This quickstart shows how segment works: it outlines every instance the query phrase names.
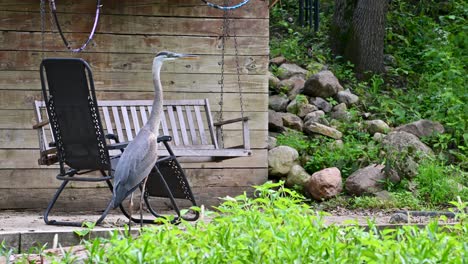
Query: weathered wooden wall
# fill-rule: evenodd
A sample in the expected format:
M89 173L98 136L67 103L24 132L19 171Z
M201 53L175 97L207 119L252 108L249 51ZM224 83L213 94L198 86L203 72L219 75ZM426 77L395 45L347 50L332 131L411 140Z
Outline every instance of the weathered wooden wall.
M48 13L46 19L46 34L41 33L39 0L2 0L0 4L0 209L45 208L60 182L54 178L58 168L38 166L37 134L30 128L34 122L32 101L41 98L38 68L42 57L83 57L92 66L99 99L152 99L151 63L155 53L162 50L197 54L201 56L201 61L167 63L163 68L162 80L166 99L191 99L210 98L213 113L218 111L221 50L222 11L207 7L199 0L102 0L103 11L94 39L84 53L76 54L67 52L57 32L53 31ZM238 36L239 55L245 112L251 119L251 139L254 150L253 156L248 158L237 158L218 163L197 163L183 164L197 197L201 203L213 204L218 196L239 194L252 185L264 182L267 176L267 154L266 150L268 83L266 74L268 62L268 1L252 0L248 5L234 12L233 27ZM57 1L60 22L68 38L75 47L85 41L93 23L96 0L71 1ZM109 192L102 185L90 184L73 184L73 188L66 191L60 205L64 207L78 209L102 206L109 198ZM233 41L229 40L226 47L226 74L224 118L239 117L240 108L236 84L237 80ZM240 125L227 127L225 138L228 143L240 142Z

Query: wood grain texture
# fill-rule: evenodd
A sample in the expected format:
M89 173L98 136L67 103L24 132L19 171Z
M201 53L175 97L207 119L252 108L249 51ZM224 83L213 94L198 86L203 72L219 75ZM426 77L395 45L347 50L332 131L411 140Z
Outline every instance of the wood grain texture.
M78 54L66 52L45 53L45 57L75 57L85 59L90 65L93 71L117 72L151 72L152 62L154 55L142 54L95 53L80 53ZM163 65L162 72L179 73L210 73L219 74L221 71L221 60L220 56L214 55L203 55L197 60L175 62L170 62ZM9 51L0 53L0 70L18 71L27 70L31 71L38 70L42 57L42 52L35 52ZM265 75L268 69L268 56L239 56L239 65L241 74L256 74ZM236 67L235 56L226 56L225 61L225 73L234 74L237 72ZM178 52L185 52L182 49Z
M99 210L103 210L109 202L111 198L111 193L109 189L101 188L75 189L71 188L64 191L56 204L56 208L61 211L69 211L73 212ZM0 208L5 209L45 209L55 191L54 189L43 189L39 188L33 189L3 189L0 193ZM247 185L243 186L217 187L196 187L192 188L196 200L199 205L211 206L216 205L222 202L221 198L228 195L232 197L242 194L245 192L252 193L251 186Z
M184 170L189 182L192 187L223 187L236 186L255 185L263 183L267 174L267 168L262 169L242 168L227 170L219 168L211 169L206 168L194 169L189 168ZM34 189L38 188L45 189L51 189L58 188L62 182L56 179L59 169L29 169L13 170L0 170L0 189L12 189L19 188ZM67 188L90 188L105 187L108 185L104 182L99 183L83 182L70 182ZM88 174L93 175L100 176L99 172Z
M34 149L0 149L0 169L32 169L49 168L51 167L38 165L37 161L39 157L39 151ZM252 156L249 157L235 158L220 162L192 163L188 163L184 164L184 168L223 168L224 165L227 168L233 167L244 168L266 168L266 152L262 149L254 149Z
M191 17L217 17L219 18L223 16L223 11L209 7L199 0L128 0L124 1L120 0L106 0L102 9L102 13L110 15L130 15L153 16ZM264 0L251 0L245 7L237 9L232 12L232 17L237 18L268 18L268 1ZM69 0L57 2L57 10L60 14L64 12L71 13L82 13L95 14L96 1L92 0L75 1ZM12 0L3 0L0 9L10 11L39 12L39 5L36 0L24 0L20 1Z
M163 50L169 50L202 55L209 54L214 54L221 55L222 51L221 40L219 36L210 37L202 36L172 36L160 35L156 36L140 35L102 34L97 34L90 43L86 51L94 53L99 52L156 54L156 52ZM59 51L64 49L62 41L57 33L47 33L43 35L39 32L0 31L0 50L42 51L42 37L44 37L45 47L45 51ZM261 37L253 36L251 37L238 37L237 40L239 55L268 55L268 37ZM226 55L235 55L235 48L233 38L226 40L225 49ZM78 45L77 41L88 38L88 34L84 33L75 33L73 36L75 40L70 44ZM140 47L136 50L135 51L135 47Z
M12 90L0 90L0 105L1 109L32 109L33 103L36 100L42 100L42 93L38 91ZM113 92L101 91L96 93L98 100L154 100L154 92L149 91L143 92ZM165 100L172 100L195 99L208 98L210 101L214 112L219 111L219 105L215 102L219 102L219 94L213 93L189 93L165 92L164 95ZM266 112L268 103L267 93L260 97L259 94L243 93L244 111L259 111ZM224 93L224 111L239 111L240 108L239 97L238 93Z
M95 87L97 91L113 91L117 92L138 91L153 91L151 72L137 72L133 73L121 72L94 72ZM220 85L221 79L221 74L191 74L161 73L162 85L165 92L178 92L182 93L198 91L196 92L203 92L216 93L220 95L221 89ZM38 71L0 71L0 90L27 90L31 91L35 90L40 91L40 81ZM242 93L249 93L266 94L268 91L268 85L267 76L263 75L240 75ZM231 93L238 93L239 89L237 82L237 75L228 74L224 76L225 81L224 92Z
M177 35L200 36L219 36L222 28L223 19L217 18L162 17L144 16L117 16L102 14L95 33L138 34L149 35L153 32L159 35ZM31 31L40 32L40 14L29 12L0 11L0 17L9 17L0 23L0 30ZM236 19L231 22L231 29L237 33L237 36L253 36L268 37L268 19ZM64 33L85 33L91 30L94 14L77 14L61 13L60 18L61 27Z
M215 121L220 93L222 11L210 8L198 0L103 0L102 15L94 38L83 53L75 54L67 52L57 32L51 32L52 26L48 17L46 23L46 33L41 35L39 4L38 0L2 0L0 7L0 209L15 209L44 208L52 196L59 181L55 179L57 166L37 166L38 152L37 134L30 128L35 122L32 102L41 98L38 68L43 57L81 57L88 61L92 68L99 99L132 100L152 100L154 96L151 72L152 58L157 51L166 50L200 55L201 59L187 63L166 63L161 72L166 99L198 99L209 98ZM268 82L267 74L269 54L268 1L252 0L247 6L233 12L233 27L238 37L239 58L246 113L251 118L250 129L253 152L251 157L234 158L220 162L183 163L197 198L203 203L212 205L221 201L216 197L241 194L253 184L260 184L267 179L267 152L266 148L267 128ZM84 42L91 28L95 10L96 0L63 0L57 2L60 23L71 46L77 46ZM73 183L59 203L59 208L77 210L102 209L108 201L111 193L100 184L88 183L81 185ZM226 44L225 77L225 98L224 119L240 117L240 111L233 41L229 39ZM241 139L241 128L239 124L226 126L226 144L236 145ZM158 201L158 206L163 208L166 203ZM42 37L44 37L44 54L42 44Z

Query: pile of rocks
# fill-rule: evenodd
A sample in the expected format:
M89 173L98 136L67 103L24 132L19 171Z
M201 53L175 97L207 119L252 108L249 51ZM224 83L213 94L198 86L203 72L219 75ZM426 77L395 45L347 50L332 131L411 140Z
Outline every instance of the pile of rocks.
M338 124L353 121L352 116L348 109L359 102L359 97L343 87L333 73L324 67L318 72L310 76L308 71L297 65L288 63L282 57L272 59L271 63L277 66L277 77L270 73L269 82L270 87L269 112L269 127L270 135L268 144L269 152L268 158L269 168L269 174L271 178L282 178L289 187L300 186L316 200L328 199L339 194L344 190L349 194L354 195L373 194L384 197L383 188L383 182L388 181L396 183L403 177L415 177L417 170L418 164L423 157L434 155L431 149L419 139L435 133L444 133L444 127L439 123L426 120L422 120L396 128L392 128L382 120L372 120L370 114L364 113L360 116L367 120L358 125L373 136L373 140L381 143L383 153L389 157L394 156L399 156L391 167L378 164L372 164L356 171L349 176L344 183L339 169L334 167L314 172L310 175L301 165L299 154L296 149L286 146L276 146L276 135L289 130L300 131L311 137L326 137L334 139L338 147L342 142L343 133L338 128Z

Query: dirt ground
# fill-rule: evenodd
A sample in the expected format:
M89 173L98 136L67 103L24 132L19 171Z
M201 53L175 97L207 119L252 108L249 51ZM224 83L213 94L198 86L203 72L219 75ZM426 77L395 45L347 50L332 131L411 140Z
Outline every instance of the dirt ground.
M51 226L44 223L42 211L18 211L2 210L0 213L0 233L21 232L64 231L70 231L77 230L77 227ZM324 220L326 224L349 224L354 220L360 225L366 225L368 220L372 220L378 225L386 225L390 224L390 219L394 212L390 211L374 210L349 210L342 208L338 208L327 213L331 215L324 216ZM51 219L58 219L66 221L80 221L85 220L90 222L95 221L99 218L99 212L58 212L48 218ZM103 229L110 229L123 226L129 222L126 217L117 211L110 213L101 225L96 228ZM409 223L418 224L429 222L430 217L409 217ZM205 222L210 220L205 218Z

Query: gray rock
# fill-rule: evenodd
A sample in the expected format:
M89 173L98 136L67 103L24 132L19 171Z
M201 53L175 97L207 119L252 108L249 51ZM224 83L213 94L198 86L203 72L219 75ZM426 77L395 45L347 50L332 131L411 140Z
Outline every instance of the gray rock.
M284 126L295 130L302 131L303 129L303 123L301 118L291 113L284 113L282 116Z
M318 108L314 105L308 103L300 106L299 106L297 115L302 118L303 118L307 115L313 112L318 111Z
M279 68L279 76L277 76L281 79L286 79L291 77L295 75L301 75L306 76L307 72L308 71L299 66L295 64L287 63L283 63Z
M374 141L378 142L382 142L385 136L386 135L378 132L376 132L375 134L374 132L373 139Z
M427 156L433 156L433 151L426 145L420 141L418 137L412 134L402 131L395 131L390 133L384 138L383 143L384 145L398 152L406 151L410 155L420 153Z
M293 165L286 179L285 185L288 187L300 186L304 188L307 184L310 178L310 176L301 165Z
M286 109L287 111L288 112L297 115L299 111L299 108L303 106L304 105L308 104L308 103L307 99L303 96L298 96L292 100L288 105Z
M430 136L434 134L441 134L445 132L444 127L439 122L435 122L430 120L423 119L412 123L400 126L395 129L397 131L404 131L408 133L410 133L420 138Z
M383 186L383 182L386 178L384 170L385 166L381 165L373 164L361 169L360 169L353 173L346 179L345 184L345 188L348 193L352 195L360 196L364 194L369 194L377 192L382 190Z
M365 126L367 131L372 135L376 133L380 133L385 134L390 131L390 127L382 120L366 120L368 121L364 121Z
M294 75L296 76L292 76L289 80L293 83L292 89L288 92L288 97L289 99L293 99L296 98L297 95L302 94L304 86L305 81L304 76L300 75Z
M269 84L269 89L274 91L277 92L279 88L280 82L280 80L270 72L268 72Z
M291 169L296 163L299 156L298 151L293 148L286 146L279 146L268 151L268 155L269 175L276 176L280 177L288 175Z
M316 172L311 175L309 180L307 184L307 190L311 195L314 199L319 200L328 199L333 197L341 193L342 189L342 180L341 173L338 168L332 167L334 168L329 168Z
M349 105L353 105L359 102L359 98L357 95L350 93L352 92L348 89L345 89L347 90L337 92L337 96L338 102L343 103L344 103L349 106Z
M326 113L330 112L332 109L332 105L328 102L322 98L320 97L313 97L309 99L309 102L325 112Z
M387 190L383 190L381 191L376 192L375 191L374 196L380 199L381 200L385 201L389 201L393 199L393 198L390 192L386 191Z
M315 122L307 122L304 127L304 131L308 134L318 134L326 136L332 138L337 139L341 139L342 137L342 133L336 129L331 127L326 126L322 124Z
M269 61L271 64L278 65L278 66L286 62L286 60L283 56L280 56L270 59L270 61Z
M433 151L426 145L419 140L419 138L412 134L402 131L395 131L390 133L383 139L382 144L387 151L386 158L390 163L392 169L395 169L400 177L414 178L418 172L419 162L426 157L433 157L434 155Z
M332 108L332 111L337 112L346 112L348 109L346 104L345 103L341 103L336 105Z
M278 86L278 90L276 90L280 93L284 93L287 94L293 89L294 85L294 81L290 79L286 79L281 81L280 82Z
M331 118L343 121L350 121L352 118L351 114L348 112L347 111L347 107L345 103L341 103L333 107L332 111L330 114L330 116Z
M315 122L322 123L321 120L324 119L325 115L325 113L321 110L317 110L319 111L315 111L308 114L304 117L304 122L306 123L311 122Z
M269 110L268 115L268 123L269 131L273 132L277 132L281 133L281 132L285 131L284 125L282 117L282 113L279 113L272 110Z
M268 137L267 142L267 146L268 150L270 150L276 147L277 145L277 139L275 137L269 136Z
M286 95L282 94L280 95L274 95L269 97L269 108L275 110L273 111L281 112L285 112L286 110L286 108L289 102L289 100Z
M312 76L307 80L305 84L303 93L310 96L317 97L327 98L336 95L339 91L343 91L343 87L340 84L338 80L335 76L331 71L325 70L327 71L322 71Z
M403 213L394 213L390 218L389 223L392 224L398 224L407 223L409 222L408 215Z

